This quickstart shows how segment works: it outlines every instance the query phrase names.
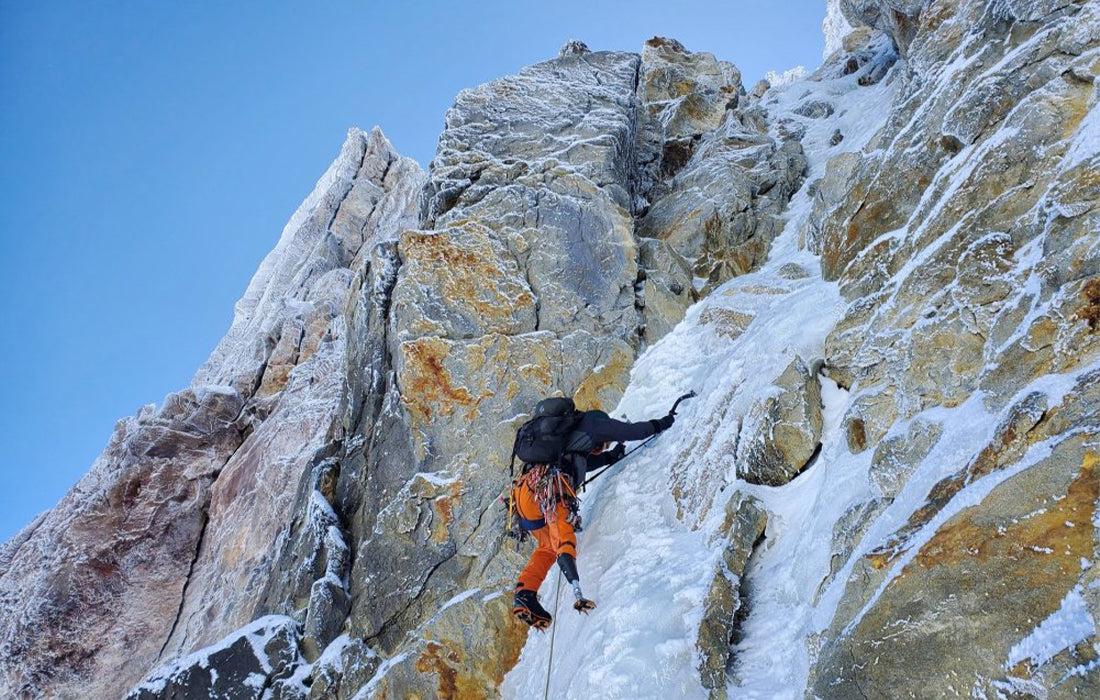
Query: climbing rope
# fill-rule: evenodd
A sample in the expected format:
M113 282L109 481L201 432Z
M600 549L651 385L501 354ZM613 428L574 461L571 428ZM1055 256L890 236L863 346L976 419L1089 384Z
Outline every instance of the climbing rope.
M554 646L554 641L558 624L559 623L555 622L552 626L551 639L544 696L544 700L548 700L550 685L550 679L552 666ZM558 605L560 600L561 582L562 575L560 569L558 571L554 610L553 617L556 622L558 611Z

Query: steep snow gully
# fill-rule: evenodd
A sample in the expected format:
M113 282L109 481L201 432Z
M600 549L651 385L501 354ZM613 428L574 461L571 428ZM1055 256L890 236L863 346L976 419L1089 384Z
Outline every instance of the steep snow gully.
M668 406L682 392L693 388L700 396L682 405L673 428L593 484L583 499L585 530L580 538L580 572L584 589L600 607L584 618L561 606L550 683L555 697L639 698L644 697L706 698L708 693L699 682L696 638L710 579L721 562L721 551L710 543L723 519L722 501L738 489L759 499L769 513L768 528L746 577L752 603L733 654L732 687L738 698L801 698L810 666L804 640L823 619L814 612L815 590L828 573L833 525L851 504L865 496L868 456L847 455L840 424L848 393L820 374L825 420L821 451L813 465L784 487L755 486L737 479L732 453L737 443L741 417L796 355L810 361L823 355L825 337L844 309L836 283L821 280L817 257L798 246L813 203L805 186L792 199L783 233L775 240L767 263L758 271L732 279L690 309L682 322L637 360L625 396L611 415L639 420ZM772 110L805 125L804 149L823 156L810 161L809 183L823 174L826 157L860 148L879 127L893 94L889 83L859 88L857 75L832 80L792 83L774 91ZM531 633L518 664L502 685L505 698L540 696L546 681L550 635ZM690 479L709 479L712 498L685 513L669 485L673 468ZM850 116L823 124L793 115L793 108L808 99L807 91ZM735 339L707 320L716 308L753 316L753 320ZM553 606L556 577L550 576L540 593L546 606ZM828 143L837 127L849 135L836 147ZM710 434L702 450L696 443L699 432Z

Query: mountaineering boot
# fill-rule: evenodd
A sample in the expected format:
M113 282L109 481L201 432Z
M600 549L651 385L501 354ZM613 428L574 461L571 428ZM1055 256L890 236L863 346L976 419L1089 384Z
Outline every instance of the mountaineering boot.
M539 630L544 630L550 626L552 619L551 615L543 608L539 602L535 591L521 589L514 592L513 615L519 620Z
M588 612L596 607L595 602L584 597L582 593L578 582L574 581L572 584L573 592L576 600L573 606L576 611L587 614Z

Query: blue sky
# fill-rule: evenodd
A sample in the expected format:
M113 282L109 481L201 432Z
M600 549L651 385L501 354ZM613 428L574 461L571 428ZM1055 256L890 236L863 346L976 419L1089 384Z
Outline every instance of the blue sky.
M579 37L593 49L636 50L655 33L676 38L692 51L709 51L740 66L748 88L767 70L820 63L824 0L545 2L328 2L67 2L0 0L0 344L4 360L0 391L0 542L14 534L36 514L54 505L88 468L105 445L116 420L185 386L230 324L233 306L262 258L276 242L284 223L338 151L348 127L380 125L401 152L427 164L433 153L444 113L457 91L554 56L566 40Z

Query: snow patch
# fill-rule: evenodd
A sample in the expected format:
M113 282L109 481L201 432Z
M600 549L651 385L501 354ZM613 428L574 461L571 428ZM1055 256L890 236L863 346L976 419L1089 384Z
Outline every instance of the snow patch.
M800 65L782 72L771 71L767 71L764 76L772 88L780 87L804 79L810 74L804 66Z
M1064 598L1058 610L1040 623L1033 631L1010 650L1006 664L1006 668L1011 668L1027 658L1034 666L1041 666L1052 658L1060 651L1075 645L1096 633L1095 625L1079 587L1075 587Z
M414 476L434 485L440 486L444 486L452 484L458 481L458 476L444 476L438 473L418 472Z

